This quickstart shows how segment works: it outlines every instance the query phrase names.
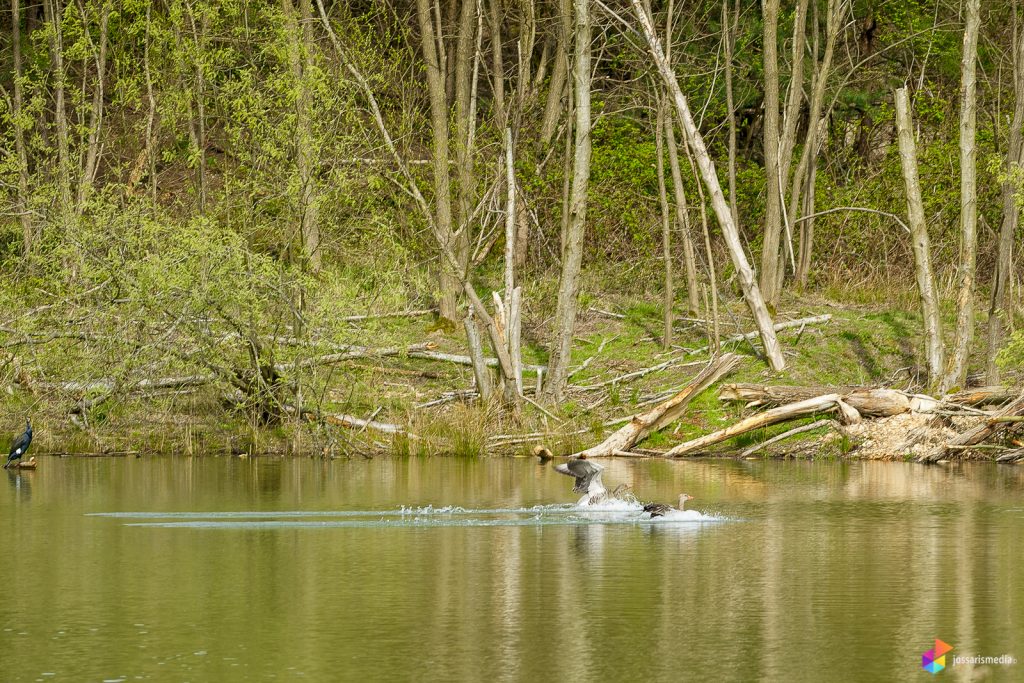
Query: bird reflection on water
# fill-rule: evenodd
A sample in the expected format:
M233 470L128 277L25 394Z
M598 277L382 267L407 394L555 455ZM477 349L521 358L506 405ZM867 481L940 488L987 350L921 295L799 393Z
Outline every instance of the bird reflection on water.
M7 478L9 483L15 491L15 498L20 501L24 502L29 500L31 496L31 475L24 474L17 470L6 469Z

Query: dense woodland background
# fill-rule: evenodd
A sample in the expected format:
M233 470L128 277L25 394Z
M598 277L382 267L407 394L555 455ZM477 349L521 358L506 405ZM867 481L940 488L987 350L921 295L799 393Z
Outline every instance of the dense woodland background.
M1016 2L981 2L975 49L965 50L977 1L829 0L640 3L620 0L444 0L337 2L326 0L11 0L0 14L0 348L0 378L9 396L2 414L12 428L27 413L46 415L53 429L71 423L91 438L149 420L162 429L230 430L235 421L299 439L288 427L340 412L410 424L424 389L390 391L413 375L437 392L490 383L489 372L439 376L384 360L425 352L467 354L479 334L483 353L498 358L499 385L481 415L508 424L552 419L587 425L596 415L572 394L606 311L639 324L615 334L624 359L702 346L754 328L748 290L697 167L701 160L639 19L647 13L714 166L768 313L777 319L830 307L865 306L897 318L907 382L921 389L964 387L971 369L993 381L1024 358L1024 339L1013 333L1021 308L1017 218L1024 117L1024 40ZM916 155L947 367L928 355L907 190L897 137L895 92L908 89ZM519 365L546 364L547 380L526 403ZM783 371L797 381L824 372L821 358ZM976 165L976 191L964 190L962 158ZM352 318L428 309L429 318ZM966 206L977 206L976 246L967 234ZM880 370L859 378L870 384L893 380ZM333 439L317 426L312 442L318 449Z

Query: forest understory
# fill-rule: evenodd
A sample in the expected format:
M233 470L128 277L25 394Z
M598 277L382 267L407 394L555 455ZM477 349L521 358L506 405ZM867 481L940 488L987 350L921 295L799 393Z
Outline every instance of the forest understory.
M464 331L444 327L427 300L374 302L345 322L335 341L324 337L313 350L279 340L280 365L305 364L306 408L271 425L254 419L228 385L206 378L135 376L108 384L38 375L23 366L5 365L6 395L0 421L16 425L25 413L34 416L38 452L63 455L138 456L149 454L231 456L373 457L382 455L529 456L540 443L565 456L592 447L627 422L673 396L709 363L714 333L707 317L678 315L670 348L663 345L660 293L622 295L621 290L584 295L574 343L569 387L562 402L541 405L530 399L513 412L502 407L498 397L480 401ZM773 373L767 366L741 300L724 301L719 323L721 350L741 357L736 367L721 382L697 395L673 424L649 435L635 451L638 456L657 456L679 444L733 424L757 412L720 395L720 387L740 384L857 389L885 387L914 395L927 391L928 379L921 357L922 316L912 310L916 295L910 283L821 289L846 294L847 302L816 294L784 296L775 318L788 364L785 373ZM935 445L971 428L981 419L969 409L943 416L905 413L842 428L830 408L746 432L687 456L822 458L846 457L916 460ZM529 305L523 321L524 395L536 399L536 373L529 368L544 365L553 312ZM1020 430L1013 423L1000 437L998 455L989 446L957 452L950 457L988 459L1020 448ZM975 353L963 394L984 384L984 358ZM598 290L601 272L594 270L584 278ZM1006 404L1010 388L993 401ZM530 292L555 285L541 281ZM1005 377L1011 386L1018 378L1012 371ZM793 436L761 445L793 430Z
M1024 24L1018 4L832 0L674 2L562 0L234 1L11 0L0 12L0 426L13 433L33 417L39 452L84 454L525 455L540 443L560 454L777 456L1019 460L1024 345L1020 213L1024 189Z

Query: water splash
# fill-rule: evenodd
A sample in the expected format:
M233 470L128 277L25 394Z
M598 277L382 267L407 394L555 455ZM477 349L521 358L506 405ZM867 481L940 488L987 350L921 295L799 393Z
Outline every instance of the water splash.
M180 511L96 512L86 516L112 518L126 520L126 526L141 527L210 529L356 528L379 527L488 527L574 525L643 525L679 522L696 523L723 522L728 518L701 514L695 510L675 512L653 519L642 511L642 505L634 499L613 500L591 505L558 504L508 508L466 508L458 506L402 506L397 509L382 510L254 511Z

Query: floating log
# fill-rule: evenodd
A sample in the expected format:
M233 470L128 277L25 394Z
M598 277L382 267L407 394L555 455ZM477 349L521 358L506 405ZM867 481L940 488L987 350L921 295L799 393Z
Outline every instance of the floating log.
M746 418L726 428L676 446L665 453L665 457L676 457L699 450L741 434L760 428L812 414L835 411L841 398L839 394L833 393L778 407Z
M864 416L873 417L884 417L908 412L911 408L911 401L904 393L892 389L853 387L817 387L773 386L741 383L723 385L718 394L721 400L755 402L759 404L786 404L809 399L831 393L838 394L844 402Z
M658 431L677 419L694 397L732 371L740 362L741 356L734 354L725 354L713 360L685 387L671 398L645 413L632 416L629 422L599 444L583 451L578 456L597 457L615 454L626 454L633 445L641 441L653 432Z
M34 456L27 461L20 461L16 463L11 466L12 469L16 469L33 470L37 468L37 462Z
M923 463L933 463L945 458L952 451L962 450L979 444L1012 423L1001 420L1001 418L1024 415L1024 393L1020 393L1015 400L975 427L954 438L944 446L940 446L921 456L917 461Z

